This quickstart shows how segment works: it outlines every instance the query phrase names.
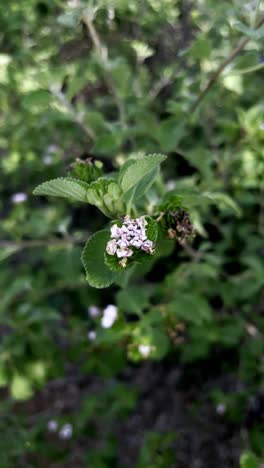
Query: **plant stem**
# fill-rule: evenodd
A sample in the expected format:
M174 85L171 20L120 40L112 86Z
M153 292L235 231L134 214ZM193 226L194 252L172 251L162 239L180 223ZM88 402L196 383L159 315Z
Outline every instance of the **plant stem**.
M100 60L104 75L104 79L114 98L119 114L120 121L123 127L123 128L127 128L125 112L124 106L122 101L116 90L111 74L109 70L108 57L108 51L106 46L102 42L96 29L94 25L92 13L88 11L82 15L82 20L88 34L91 39L98 56L99 60Z
M261 2L261 0L257 0L257 2L254 15L253 25L253 29L256 29L258 27L257 24L258 18Z
M234 59L244 48L250 42L251 38L247 37L247 38L242 39L235 49L233 49L228 57L221 63L217 69L212 75L207 84L190 108L190 113L195 112L203 100L207 95L211 89L218 79L222 72ZM264 22L264 17L257 22L255 29L258 29Z
M93 130L88 124L83 121L83 119L79 113L77 113L75 109L67 98L64 93L63 94L60 90L52 88L51 86L50 91L53 95L67 110L69 114L72 118L80 127L90 140L94 141L95 139L95 135Z
M6 240L0 241L0 248L16 248L15 252L23 250L33 248L41 247L60 246L64 246L86 242L87 238L80 237L82 238L68 237L64 239L59 239L53 238L45 240L40 239L38 240L23 240L18 242L14 241L10 241Z

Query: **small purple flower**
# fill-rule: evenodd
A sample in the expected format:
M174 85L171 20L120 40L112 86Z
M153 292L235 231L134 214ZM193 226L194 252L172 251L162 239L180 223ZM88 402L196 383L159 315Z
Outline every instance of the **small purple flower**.
M87 312L90 317L95 318L99 316L100 314L100 310L97 306L93 305L92 305L88 307Z
M118 224L114 224L111 228L111 236L112 238L119 237L120 235L120 228L116 225Z
M69 423L67 423L63 425L59 432L59 437L64 440L67 440L71 438L73 433L73 429L71 424Z
M27 199L28 198L26 193L20 192L18 193L16 193L11 196L11 201L15 204L19 204L25 202Z
M58 424L56 420L50 420L47 425L47 427L48 431L54 433L52 432L56 432L58 428Z
M117 250L117 243L115 239L112 240L107 243L106 250L106 252L110 255L115 255L115 254Z
M129 257L133 254L133 251L132 250L125 247L126 248L123 248L117 249L116 253L118 258Z
M43 163L46 165L51 165L53 161L52 156L49 155L45 155L43 158Z
M96 331L92 330L88 332L87 337L89 341L95 341L97 335Z
M217 414L222 415L226 412L226 405L223 403L219 403L216 408L216 410Z

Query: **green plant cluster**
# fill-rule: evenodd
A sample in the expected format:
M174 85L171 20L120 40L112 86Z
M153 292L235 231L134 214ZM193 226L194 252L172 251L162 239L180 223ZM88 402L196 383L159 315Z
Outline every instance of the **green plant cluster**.
M0 389L2 398L0 425L1 466L122 467L117 427L130 419L141 398L140 390L126 383L127 368L136 372L146 365L168 365L202 374L204 366L211 370L202 390L208 403L224 424L239 434L239 453L233 462L244 468L255 468L263 463L264 347L264 242L264 151L263 64L264 2L253 0L242 6L240 1L129 0L10 0L0 11L0 194ZM140 446L133 465L139 468L164 468L182 466L176 449L180 431L142 428ZM113 229L121 229L128 217L134 223L143 223L145 250L131 243L123 257L118 257ZM226 378L234 382L228 389L220 383ZM107 246L113 240L113 254Z

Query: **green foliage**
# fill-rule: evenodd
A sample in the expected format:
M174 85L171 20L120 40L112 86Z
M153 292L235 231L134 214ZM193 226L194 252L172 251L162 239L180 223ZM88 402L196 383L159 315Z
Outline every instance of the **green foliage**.
M61 1L12 0L1 9L0 60L0 262L0 308L1 466L91 466L96 468L126 466L125 450L132 458L128 462L140 468L190 466L196 462L203 466L255 468L263 462L263 297L264 275L263 256L264 210L263 203L264 143L263 82L263 2L216 1L210 0L191 2L169 0ZM130 256L109 255L106 250L114 223L122 227L125 217L146 220L146 250L134 245ZM74 430L70 439L61 439L60 429L69 422ZM53 433L46 428L50 420L56 420L59 428ZM226 464L221 457L227 452L229 457ZM170 415L167 428L167 405ZM193 441L191 451L187 440Z
M257 458L254 454L250 452L246 452L241 456L240 463L241 468L259 468L259 463Z
M167 158L163 155L152 154L144 157L142 159L136 160L125 169L122 174L120 182L120 185L124 193L129 192L130 189L134 188L136 191L135 186L141 182L144 177L150 173L154 176L153 171L162 162ZM140 193L141 197L144 193L144 189ZM149 183L148 181L147 187L149 187Z
M52 180L48 182L45 182L39 186L33 191L34 195L57 196L57 197L68 198L72 200L78 201L85 202L87 198L87 191L89 187L86 183L74 179L66 178L60 178L58 179Z
M110 271L110 270L105 263L104 258L104 254L109 234L107 230L102 230L104 231L99 231L90 237L90 238L87 242L82 255L82 261L86 272L86 276L87 280L91 286L99 288L103 288L108 286L113 283L116 277L116 274Z

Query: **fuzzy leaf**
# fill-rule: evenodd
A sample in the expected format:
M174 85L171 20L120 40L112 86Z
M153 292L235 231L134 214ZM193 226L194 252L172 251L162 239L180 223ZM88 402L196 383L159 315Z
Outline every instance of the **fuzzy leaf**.
M168 310L170 315L180 320L184 320L193 324L200 325L211 320L212 314L211 308L206 300L201 296L197 294L191 294L177 293L175 300L168 305Z
M158 154L153 154L143 157L142 159L136 160L134 164L130 164L124 172L121 182L121 187L124 192L127 192L144 178L147 174L155 169L162 162L166 159L166 156Z
M121 199L122 193L117 183L113 179L102 177L96 180L89 185L86 195L88 203L92 204L96 206L108 217L113 217L113 215L123 211L123 205Z
M103 230L97 232L89 238L84 248L82 255L82 260L86 273L86 277L88 282L92 287L99 288L103 288L107 287L113 283L117 277L117 273L110 271L110 270L105 263L104 256L107 243L109 239L109 230Z
M128 201L132 202L137 200L141 198L151 187L153 184L159 172L159 167L157 166L148 173L136 184L129 190L125 193L124 200L128 202Z
M35 195L55 196L59 197L68 198L72 200L78 201L85 202L87 201L86 196L89 185L82 181L76 179L66 178L57 178L59 179L54 179L43 183L36 188L33 193Z
M148 216L146 218L147 223L146 230L146 234L148 239L155 243L157 239L158 235L158 225L156 221L152 218Z

